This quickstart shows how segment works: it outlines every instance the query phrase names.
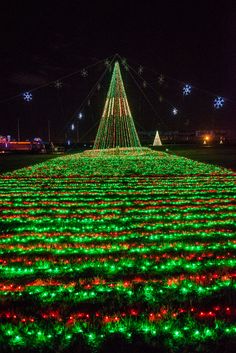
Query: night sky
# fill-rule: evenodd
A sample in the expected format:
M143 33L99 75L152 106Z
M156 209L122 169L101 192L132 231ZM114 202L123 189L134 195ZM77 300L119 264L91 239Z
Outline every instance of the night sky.
M7 1L1 5L0 25L1 29L0 102L0 135L9 134L16 138L17 118L20 122L22 139L37 136L47 139L47 123L50 119L52 139L57 140L64 139L68 126L84 99L86 103L81 107L84 117L80 124L80 136L85 139L93 139L100 118L111 73L108 72L101 85L101 89L92 96L89 104L85 98L92 87L105 69L104 60L118 53L133 68L137 71L140 64L144 67L143 76L139 78L140 87L146 81L151 83L156 90L156 94L147 87L144 91L153 108L147 102L133 82L129 72L122 68L122 72L132 112L139 130L185 130L211 128L231 129L235 128L236 98L236 8L233 1L157 1L89 1L57 1ZM218 112L211 107L214 94L227 98L224 108ZM22 96L11 98L21 93L45 85L45 87L33 91L33 101L29 103L23 101ZM183 101L181 89L183 83L190 83L194 88L192 95ZM79 73L63 80L63 87L58 91L53 85L54 80L74 72ZM88 70L88 77L84 78L80 75L80 69L101 62ZM179 116L175 118L171 115L172 106L177 106L180 111ZM158 76L162 72L166 78L165 85L159 86ZM160 103L160 95L165 101Z

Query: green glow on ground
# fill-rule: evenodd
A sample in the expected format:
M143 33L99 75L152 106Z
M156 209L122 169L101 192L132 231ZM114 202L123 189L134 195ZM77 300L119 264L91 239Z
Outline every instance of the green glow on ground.
M65 351L78 338L87 346L100 348L111 335L122 335L125 341L135 346L138 334L148 347L154 347L162 339L166 348L179 352L188 346L189 351L212 344L212 348L223 340L230 342L236 334L234 301L235 295L235 251L236 247L235 224L235 175L229 170L175 156L142 148L136 149L93 151L59 158L3 175L0 179L1 234L0 239L0 297L2 305L0 315L0 346L7 351L33 347L38 351L50 349Z

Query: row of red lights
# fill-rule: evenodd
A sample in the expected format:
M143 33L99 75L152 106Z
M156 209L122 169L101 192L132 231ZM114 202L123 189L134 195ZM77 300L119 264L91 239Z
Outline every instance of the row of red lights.
M127 312L123 312L119 314L108 315L97 312L96 313L80 312L74 313L67 318L63 318L60 312L55 310L46 312L40 314L42 319L48 320L53 319L53 320L62 321L66 320L67 323L70 324L80 320L92 320L98 318L104 323L120 321L122 318L131 316L136 317L141 314L137 309L131 309ZM184 313L193 313L196 317L201 318L213 318L220 317L225 314L229 317L236 317L236 308L216 306L209 311L200 310L194 307L188 309L180 308L174 312L168 309L163 309L158 312L144 313L145 317L147 314L149 321L157 321L162 319L165 317L169 317L176 318L180 315ZM33 322L37 320L36 318L32 317L26 317L20 314L9 311L2 311L0 314L1 319L15 320L23 322Z
M57 280L41 280L43 279L36 280L25 285L21 285L0 283L0 291L24 291L26 288L36 286L63 286L64 288L76 286L78 284L82 286L86 289L89 289L97 285L106 285L109 287L117 287L121 286L128 287L132 287L133 284L138 283L161 283L165 282L169 286L173 284L177 284L183 282L181 281L189 280L193 281L199 284L207 284L215 280L219 280L223 281L234 280L236 277L236 273L230 273L223 275L219 273L210 273L207 275L188 275L190 276L181 275L176 277L172 277L168 279L147 279L140 277L136 277L131 280L127 280L116 282L111 282L106 280L102 278L95 278L90 281L87 279L81 279L77 282L71 282L67 283L61 282Z

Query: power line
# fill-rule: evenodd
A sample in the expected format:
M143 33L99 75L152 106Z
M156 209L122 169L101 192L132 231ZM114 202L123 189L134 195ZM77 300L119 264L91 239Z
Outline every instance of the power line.
M106 61L106 60L110 60L111 57L109 57L95 63L81 68L71 73L57 78L46 83L33 88L27 91L29 92L33 92L40 89L47 87L51 85L57 81L62 81L70 77L74 76L78 74L81 74L81 70L87 70ZM0 101L0 104L10 101L22 96L23 93L22 92L18 94L7 98Z

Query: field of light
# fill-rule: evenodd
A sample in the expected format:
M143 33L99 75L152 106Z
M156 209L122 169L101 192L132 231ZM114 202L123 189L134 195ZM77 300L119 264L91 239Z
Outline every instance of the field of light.
M235 202L236 186L233 171L160 152L141 151L116 154L90 152L60 157L37 165L2 175L0 179L0 263L0 290L1 306L0 345L6 351L34 346L36 350L66 349L76 337L80 337L91 347L100 347L106 339L115 333L122 335L129 343L139 335L145 342L155 344L161 338L169 348L177 351L188 344L193 347L223 340L231 340L236 333L235 319L236 311L234 307L236 289L234 268L236 264Z

